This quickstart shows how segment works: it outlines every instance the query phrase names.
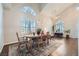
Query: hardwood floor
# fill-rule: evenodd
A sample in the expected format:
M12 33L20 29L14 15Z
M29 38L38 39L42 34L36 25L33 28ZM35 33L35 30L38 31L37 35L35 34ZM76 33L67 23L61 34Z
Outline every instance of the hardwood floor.
M56 56L77 56L78 54L78 39L71 39L65 40L66 39L62 40L62 42L63 44L57 49L52 53L51 54L51 55Z
M58 49L57 47L53 52L53 50L49 49L49 52L51 50L51 54L50 52L49 56L78 56L78 39L67 39L67 40L63 38L64 39L60 39L54 38L54 40L56 40L61 43L63 44L59 45ZM8 56L10 52L9 49L9 45L7 46L8 45L4 46L4 47L1 54L2 56L6 56L4 55Z

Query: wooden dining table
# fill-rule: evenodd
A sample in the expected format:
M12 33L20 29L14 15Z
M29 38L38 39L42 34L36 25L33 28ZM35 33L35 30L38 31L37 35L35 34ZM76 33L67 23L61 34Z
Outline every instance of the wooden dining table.
M28 48L30 47L29 51L30 50L32 50L33 43L36 42L38 46L39 42L38 44L39 38L43 37L40 35L25 35L24 37L26 40ZM49 36L52 38L52 35ZM48 35L43 35L46 36ZM29 45L29 46L28 47L28 45Z
M24 35L24 38L27 38L28 40L34 38L41 38L43 36L39 35ZM53 35L50 35L51 38L53 38ZM46 36L45 34L44 36Z
M41 37L41 35L26 35L23 37L30 38L34 38Z
M23 36L29 38L34 37L32 38L37 37L41 37L41 35L25 35ZM49 35L52 37L54 35Z

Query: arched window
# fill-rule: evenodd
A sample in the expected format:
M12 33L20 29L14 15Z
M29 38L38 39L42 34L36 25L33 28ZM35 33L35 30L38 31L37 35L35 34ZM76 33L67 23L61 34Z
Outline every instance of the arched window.
M55 28L56 31L55 32L59 33L63 33L64 31L64 24L62 20L58 20L56 23Z
M25 6L24 8L23 6L22 12L24 12L25 14L29 14L28 13L32 15L32 16L36 16L36 12L30 7Z
M21 26L22 30L24 33L28 33L35 32L36 31L36 27L37 23L35 19L36 13L31 7L23 7L22 11L25 15L24 16L21 20Z

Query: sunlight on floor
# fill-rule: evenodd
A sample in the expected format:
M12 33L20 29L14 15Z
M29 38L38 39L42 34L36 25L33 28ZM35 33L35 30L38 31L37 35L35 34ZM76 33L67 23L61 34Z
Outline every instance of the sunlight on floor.
M66 49L67 51L66 46L64 38L63 40L57 40L59 41L63 44L51 54L54 56L62 56L66 55Z

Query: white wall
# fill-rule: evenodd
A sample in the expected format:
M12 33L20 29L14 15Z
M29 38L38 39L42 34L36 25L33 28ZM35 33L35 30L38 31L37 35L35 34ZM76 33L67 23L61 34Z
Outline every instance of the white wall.
M0 53L3 47L3 26L2 23L3 25L2 19L3 21L3 11L1 3L0 6Z
M71 31L70 31L70 37L72 37L72 38L78 38L78 27L77 24L78 24L78 21L77 20L79 20L79 11L76 10L76 7L72 6L64 11L62 14L59 15L59 18L64 22L64 30L67 30L70 29ZM56 20L56 18L52 17L52 21L54 25L56 23L57 20ZM65 33L64 33L65 34ZM65 36L65 35L64 36Z
M20 30L21 28L20 29L21 22L21 18L24 14L21 10L22 7L24 6L28 6L33 8L34 10L34 12L35 10L38 16L39 12L39 8L37 4L25 4L27 5L19 4L14 4L14 6L13 6L8 10L4 9L4 40L5 38L4 42L5 46L7 44L14 43L18 41L16 34L16 32L18 32L20 36ZM37 21L38 19L37 15L36 17L35 17Z
M77 36L79 40L79 17L77 20L77 31L76 31L78 35Z
M77 11L75 6L74 5L64 11L63 13L59 15L60 19L64 22L64 30L66 30L70 29L71 30L70 35L72 38L78 38L78 33L77 28L78 30L77 25L77 21L79 17L79 11ZM48 8L42 11L42 13L43 14L40 18L42 19L40 20L44 20L40 23L42 23L42 27L45 28L46 26L46 28L50 27L51 29L51 25L55 24L57 20L56 19L54 15L53 17L53 14L49 13L52 12L51 8ZM50 23L50 18L52 21ZM51 15L52 16L52 20L51 17ZM49 26L46 25L49 24ZM58 8L59 8L59 7L58 6ZM51 11L49 11L49 10L50 10ZM59 11L59 10L58 9L58 11ZM45 12L46 11L48 12Z
M72 38L78 38L78 33L77 28L78 30L77 25L77 21L79 17L79 11L76 10L76 7L73 6L68 9L62 14L60 16L64 22L64 24L65 30L70 29L71 30L70 35Z
M40 16L40 21L41 23L40 24L43 31L45 31L45 33L48 32L52 33L52 28L53 24L52 20L49 15L50 14L41 13Z

